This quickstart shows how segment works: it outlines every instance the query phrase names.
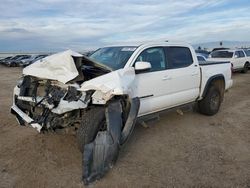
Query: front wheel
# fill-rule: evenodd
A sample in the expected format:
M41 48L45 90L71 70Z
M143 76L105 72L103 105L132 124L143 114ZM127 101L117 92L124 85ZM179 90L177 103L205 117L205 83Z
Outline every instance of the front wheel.
M200 113L204 114L205 115L211 116L217 113L219 110L222 100L222 96L223 94L221 93L219 88L212 85L209 89L205 97L200 101L199 101L198 105Z
M82 119L80 125L80 126L76 133L78 146L81 152L83 153L84 151L84 147L87 143L88 144L94 140L99 130L104 126L105 120L105 109L106 108L97 106L92 108L91 108L84 112L83 116L82 114Z

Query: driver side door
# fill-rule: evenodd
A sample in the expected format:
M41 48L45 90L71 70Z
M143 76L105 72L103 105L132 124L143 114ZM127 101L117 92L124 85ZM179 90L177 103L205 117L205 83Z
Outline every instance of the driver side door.
M167 92L167 82L169 78L166 74L166 70L167 66L165 56L164 48L162 47L153 47L151 48L145 49L137 58L135 62L141 61L148 62L151 64L151 69L145 72L138 73L136 74L135 83L135 95L139 97L140 99L140 107L139 116L141 115L145 115L153 111L157 111L157 109L159 109L163 108L161 100L166 94Z

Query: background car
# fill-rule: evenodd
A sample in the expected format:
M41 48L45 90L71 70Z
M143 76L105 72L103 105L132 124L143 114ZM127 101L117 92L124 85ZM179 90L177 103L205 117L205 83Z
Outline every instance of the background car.
M198 53L197 54L197 58L199 62L204 62L208 59L207 58L204 54Z
M23 56L24 55L14 55L16 56L11 56L13 57L6 59L8 60L3 61L3 64L10 67L13 66L15 66L15 62L14 64L15 60L17 60Z
M20 66L25 67L35 62L36 61L45 57L49 55L45 54L41 54L39 55L33 55L29 58L25 59L22 59L20 63Z
M31 55L20 55L22 56L12 62L14 66L21 66L23 60L24 60L28 59L32 57Z
M30 55L17 55L15 56L14 56L11 58L3 62L3 64L5 64L7 66L12 67L16 66L20 66L20 64L21 60L30 58L32 56Z
M9 60L14 56L10 56L5 58L0 59L0 64L4 64L4 62Z
M234 72L239 71L243 72L241 73L246 73L250 64L249 57L248 57L243 49L231 49L227 50L220 50L211 52L208 59L210 61L222 61L226 62L227 61L231 63L232 65L232 69Z

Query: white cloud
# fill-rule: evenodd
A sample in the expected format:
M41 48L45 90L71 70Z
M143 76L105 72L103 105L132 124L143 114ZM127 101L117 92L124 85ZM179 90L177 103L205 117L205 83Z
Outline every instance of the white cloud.
M170 39L194 42L217 40L218 36L223 37L225 41L233 38L236 40L249 40L246 35L250 29L249 23L250 14L247 7L243 6L237 9L233 6L226 9L217 8L228 4L231 0L212 0L208 1L204 0L191 0L179 1L169 0L163 1L145 0L125 1L119 0L115 1L109 0L105 1L97 0L93 1L79 0L72 1L66 0L47 0L21 1L7 0L0 8L0 40L11 41L15 40L24 41L30 38L35 41L38 41L33 43L52 49L56 49L72 47L77 50L118 43L141 42L145 41ZM240 36L234 35L241 32ZM21 41L19 48L22 48Z

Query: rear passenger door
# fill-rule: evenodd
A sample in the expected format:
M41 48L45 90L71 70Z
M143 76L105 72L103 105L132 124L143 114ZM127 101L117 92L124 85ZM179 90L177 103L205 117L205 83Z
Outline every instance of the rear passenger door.
M176 106L195 101L199 95L200 79L201 75L200 74L200 69L198 63L194 60L191 52L189 48L187 47L169 46L171 47L165 47L165 52L167 64L167 69L166 74L170 79L168 85L168 100L171 99L171 101L166 105L171 106Z

